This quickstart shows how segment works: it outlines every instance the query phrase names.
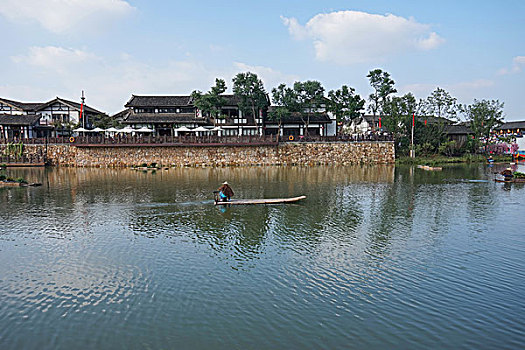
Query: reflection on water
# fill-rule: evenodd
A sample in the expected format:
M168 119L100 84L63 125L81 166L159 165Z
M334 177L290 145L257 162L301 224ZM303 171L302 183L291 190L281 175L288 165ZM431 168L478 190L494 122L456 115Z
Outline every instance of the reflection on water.
M129 170L57 168L9 169L9 175L43 183L41 187L0 189L0 342L7 348L116 348L349 348L422 347L520 347L525 341L525 329L520 321L525 315L521 300L525 290L523 250L525 246L523 208L525 203L523 185L493 183L495 168L459 165L445 168L440 172L428 172L412 167L375 166L321 167L180 168L153 173ZM307 200L289 205L214 207L211 193L225 180L232 184L237 198L268 198L307 195Z

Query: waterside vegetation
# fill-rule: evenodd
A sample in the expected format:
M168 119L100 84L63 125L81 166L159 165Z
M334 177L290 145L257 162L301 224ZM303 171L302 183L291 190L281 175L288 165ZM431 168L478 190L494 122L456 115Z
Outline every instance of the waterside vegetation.
M468 153L458 156L446 156L442 155L424 156L418 156L413 158L406 156L398 157L396 160L396 164L419 165L431 165L429 166L440 165L458 163L487 163L487 157L482 154L475 154ZM512 155L494 155L493 159L495 163L507 163L512 161Z

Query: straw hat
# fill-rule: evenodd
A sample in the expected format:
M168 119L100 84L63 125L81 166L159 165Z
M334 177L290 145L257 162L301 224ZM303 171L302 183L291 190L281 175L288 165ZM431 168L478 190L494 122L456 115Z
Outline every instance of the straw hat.
M222 185L228 185L228 182L226 181L222 183L224 184Z

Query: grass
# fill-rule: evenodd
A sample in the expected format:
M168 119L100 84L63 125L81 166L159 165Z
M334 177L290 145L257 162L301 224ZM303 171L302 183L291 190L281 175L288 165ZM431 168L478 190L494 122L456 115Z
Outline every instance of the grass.
M413 158L407 157L400 157L396 160L396 164L408 164L427 165L431 166L438 165L458 163L486 163L488 158L484 155L479 155L465 154L467 155L452 157L438 155L423 157L417 157ZM496 155L498 156L493 156L494 162L512 162L512 155Z

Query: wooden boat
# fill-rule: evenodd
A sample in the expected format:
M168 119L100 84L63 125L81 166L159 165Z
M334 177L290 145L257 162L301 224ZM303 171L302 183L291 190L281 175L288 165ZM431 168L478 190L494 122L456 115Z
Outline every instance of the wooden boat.
M495 179L495 182L504 183L525 183L525 178L513 178L509 180L499 179Z
M236 199L225 202L219 201L215 201L215 205L246 205L267 204L271 204L290 203L299 201L306 198L306 196L301 196L289 198L285 198L263 199Z
M442 167L433 167L425 165L419 165L416 167L427 171L441 171L442 169Z

